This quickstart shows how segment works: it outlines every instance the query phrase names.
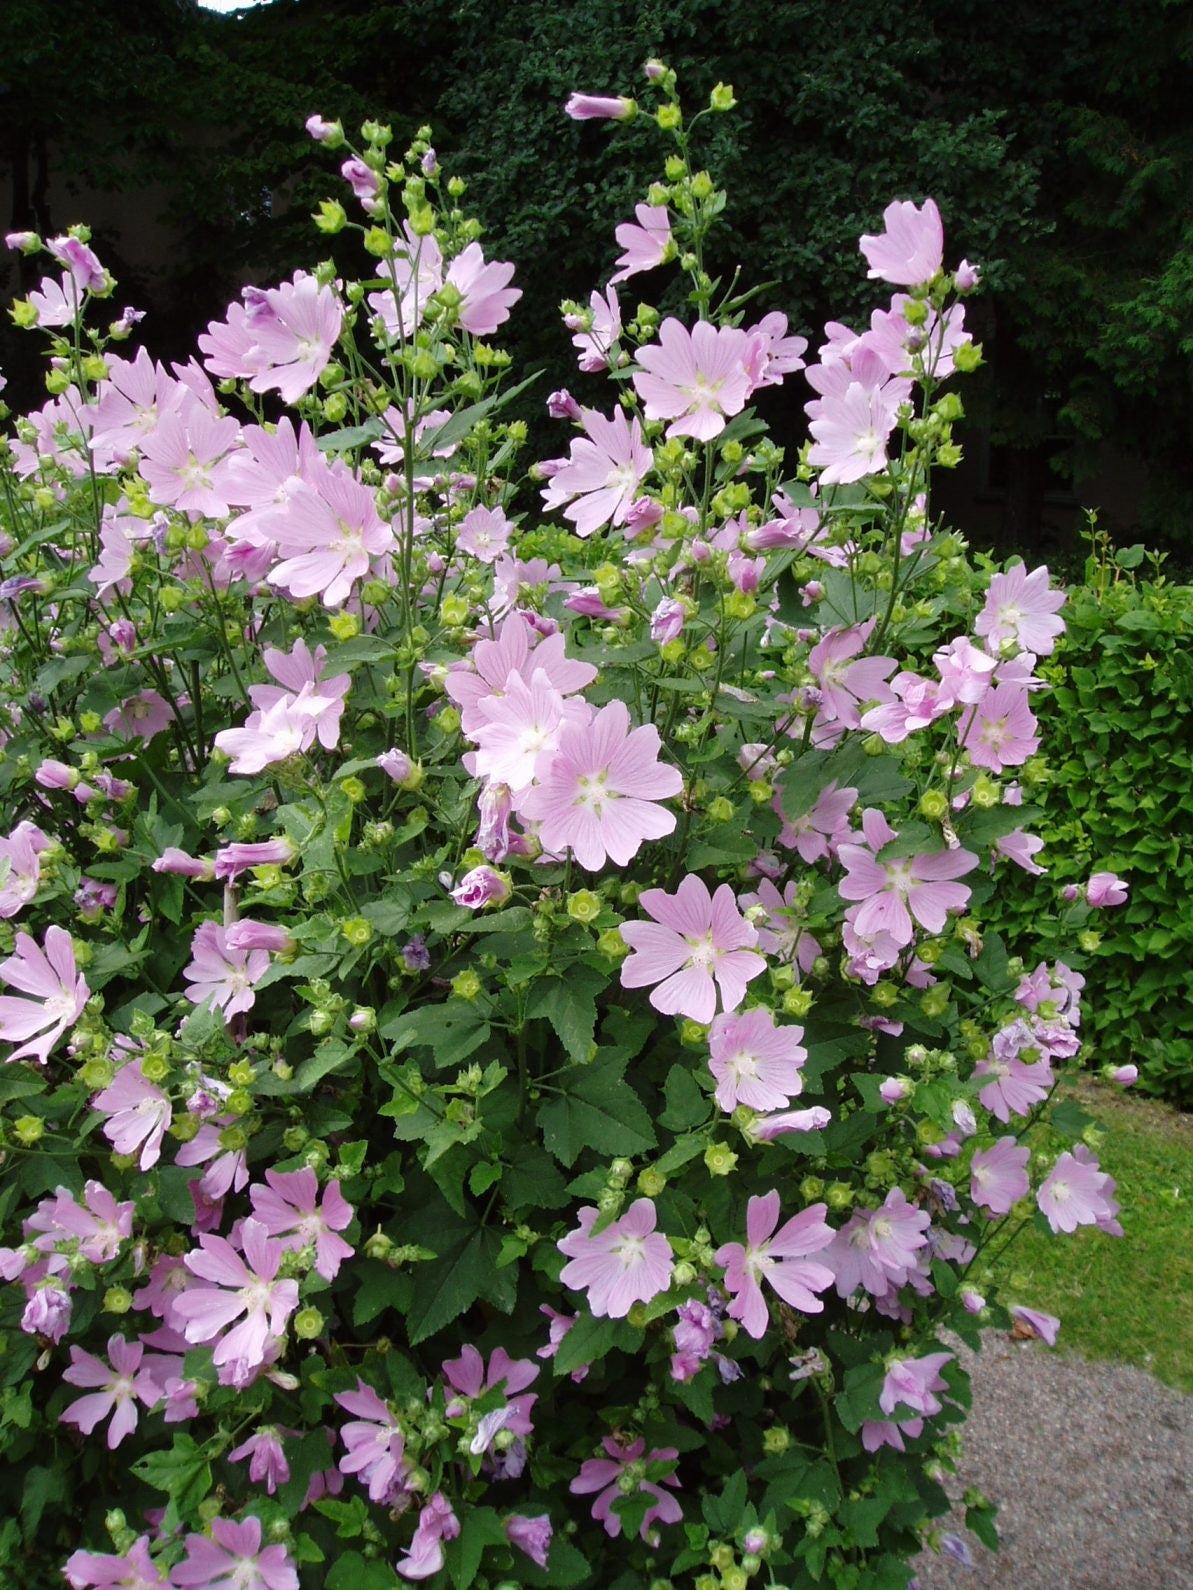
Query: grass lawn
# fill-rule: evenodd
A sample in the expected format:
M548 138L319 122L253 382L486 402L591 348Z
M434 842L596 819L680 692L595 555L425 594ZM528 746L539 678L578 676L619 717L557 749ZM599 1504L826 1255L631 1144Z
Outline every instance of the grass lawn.
M1193 1117L1085 1078L1075 1088L1082 1107L1107 1129L1099 1154L1100 1165L1116 1178L1124 1236L1121 1241L1089 1228L1059 1238L1028 1228L1015 1239L997 1265L1007 1299L1060 1316L1058 1346L1095 1359L1114 1359L1140 1365L1173 1387L1193 1393Z

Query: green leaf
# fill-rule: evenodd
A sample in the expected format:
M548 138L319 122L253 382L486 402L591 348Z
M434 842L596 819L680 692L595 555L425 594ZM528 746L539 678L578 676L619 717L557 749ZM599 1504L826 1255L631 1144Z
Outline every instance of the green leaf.
M714 1532L731 1535L737 1530L747 1499L747 1479L743 1470L737 1469L727 1480L719 1496L714 1496L710 1493L705 1496L702 1506L704 1520Z
M168 1503L162 1526L172 1532L180 1522L194 1515L195 1510L211 1490L212 1479L210 1467L196 1443L186 1433L176 1433L170 1452L150 1452L132 1464L132 1472L152 1487L167 1493Z
M1083 1131L1094 1119L1081 1108L1076 1099L1070 1097L1062 1100L1052 1108L1049 1118L1051 1126L1061 1134L1070 1138L1080 1138Z
M506 1169L503 1181L503 1199L512 1214L524 1208L557 1209L566 1207L571 1201L558 1166L542 1148L529 1147Z
M656 1139L650 1118L634 1090L623 1079L626 1059L616 1057L597 1060L592 1066L568 1068L557 1081L562 1095L541 1105L537 1118L546 1148L566 1167L570 1167L587 1147L600 1154L633 1156L655 1147Z
M316 438L318 448L324 452L346 451L363 446L382 437L385 432L385 424L379 416L374 416L361 424L322 434Z
M709 1115L708 1100L696 1081L690 1063L681 1061L674 1065L668 1074L664 1087L666 1107L658 1122L668 1131L681 1132L701 1124Z
M561 977L539 980L527 1002L527 1017L547 1019L570 1058L580 1063L587 1063L592 1047L597 1017L596 997L605 987L607 979L603 974L581 963L574 963Z
M444 1246L435 1245L440 1256L420 1270L418 1287L406 1318L410 1344L414 1346L439 1331L483 1296L505 1313L512 1309L516 1293L516 1267L509 1266L498 1269L496 1262L500 1251L500 1234L495 1230L477 1227L461 1229L457 1227L455 1236Z
M553 1361L554 1373L558 1376L597 1362L615 1348L629 1354L636 1353L642 1345L643 1333L624 1321L582 1314L566 1333Z
M358 1552L353 1551L337 1555L323 1583L325 1590L391 1590L405 1582L398 1578L393 1568L382 1558L367 1559Z
M467 1590L474 1584L485 1548L491 1545L507 1546L507 1538L501 1518L493 1508L473 1507L464 1512L459 1535L444 1544L445 1565L456 1590Z
M557 1529L552 1538L546 1570L542 1569L518 1552L518 1581L522 1586L544 1587L548 1590L568 1590L590 1582L592 1568L577 1548Z
M395 1054L409 1047L426 1047L432 1050L437 1068L459 1064L489 1039L491 1028L484 1012L468 1001L451 999L442 1004L422 1006L383 1023L380 1028L380 1036L393 1042Z

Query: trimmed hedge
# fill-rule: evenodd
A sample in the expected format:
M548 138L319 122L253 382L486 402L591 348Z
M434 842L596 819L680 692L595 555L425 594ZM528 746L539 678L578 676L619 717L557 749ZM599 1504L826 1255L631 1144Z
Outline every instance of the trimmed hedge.
M1131 572L1145 560L1142 547L1120 550L1113 565L1091 558L1086 584L1071 590L1064 612L1067 629L1048 675L1056 687L1035 702L1049 756L1049 777L1043 790L1032 790L1046 813L1039 830L1046 843L1042 859L1057 890L1056 935L1085 926L1086 1059L1095 1065L1138 1063L1141 1087L1186 1107L1193 1102L1193 1001L1189 993L1193 953L1193 689L1193 587L1168 584L1162 577L1139 581ZM1096 869L1112 870L1130 883L1129 900L1122 908L1092 912L1082 903L1066 908L1059 893L1067 882L1081 884ZM1007 892L1008 916L1001 928L1012 944L1040 937L1039 891L1026 876L1020 889Z

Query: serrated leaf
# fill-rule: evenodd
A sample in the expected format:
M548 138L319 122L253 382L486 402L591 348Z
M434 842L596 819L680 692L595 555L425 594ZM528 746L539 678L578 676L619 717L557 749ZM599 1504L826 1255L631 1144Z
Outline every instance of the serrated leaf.
M439 1251L439 1257L420 1271L418 1288L406 1318L410 1344L414 1346L443 1328L483 1296L505 1313L512 1309L516 1293L516 1268L511 1266L498 1269L496 1262L500 1249L500 1234L487 1228L474 1227L469 1229L456 1228L456 1233Z
M594 969L580 963L568 967L565 976L540 980L528 1000L526 1012L528 1017L547 1019L571 1059L582 1063L587 1061L592 1048L597 1016L596 997L605 987L607 978Z
M590 1314L581 1314L565 1335L553 1360L554 1373L558 1376L598 1362L615 1348L628 1353L635 1353L642 1344L643 1333L622 1320L595 1317Z
M632 1156L655 1147L656 1140L651 1120L636 1093L621 1077L627 1062L622 1058L599 1060L590 1066L569 1068L557 1081L562 1095L542 1104L537 1117L546 1148L566 1167L572 1166L586 1148L612 1156Z
M467 1590L474 1584L485 1548L491 1545L505 1546L507 1542L505 1528L498 1513L493 1508L473 1507L464 1512L459 1535L444 1544L445 1565L456 1590Z

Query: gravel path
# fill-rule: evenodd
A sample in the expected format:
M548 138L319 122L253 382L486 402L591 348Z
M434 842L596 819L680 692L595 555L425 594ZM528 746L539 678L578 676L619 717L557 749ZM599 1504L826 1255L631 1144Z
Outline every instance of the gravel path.
M1193 1590L1193 1398L1168 1388L1140 1369L1118 1364L1093 1364L991 1332L978 1359L961 1350L974 1377L974 1408L966 1427L965 1454L949 1487L954 1496L974 1485L999 1506L1000 1553L991 1554L966 1535L975 1557L973 1572L946 1558L925 1554L916 1566L922 1590ZM962 1531L960 1515L947 1526Z

